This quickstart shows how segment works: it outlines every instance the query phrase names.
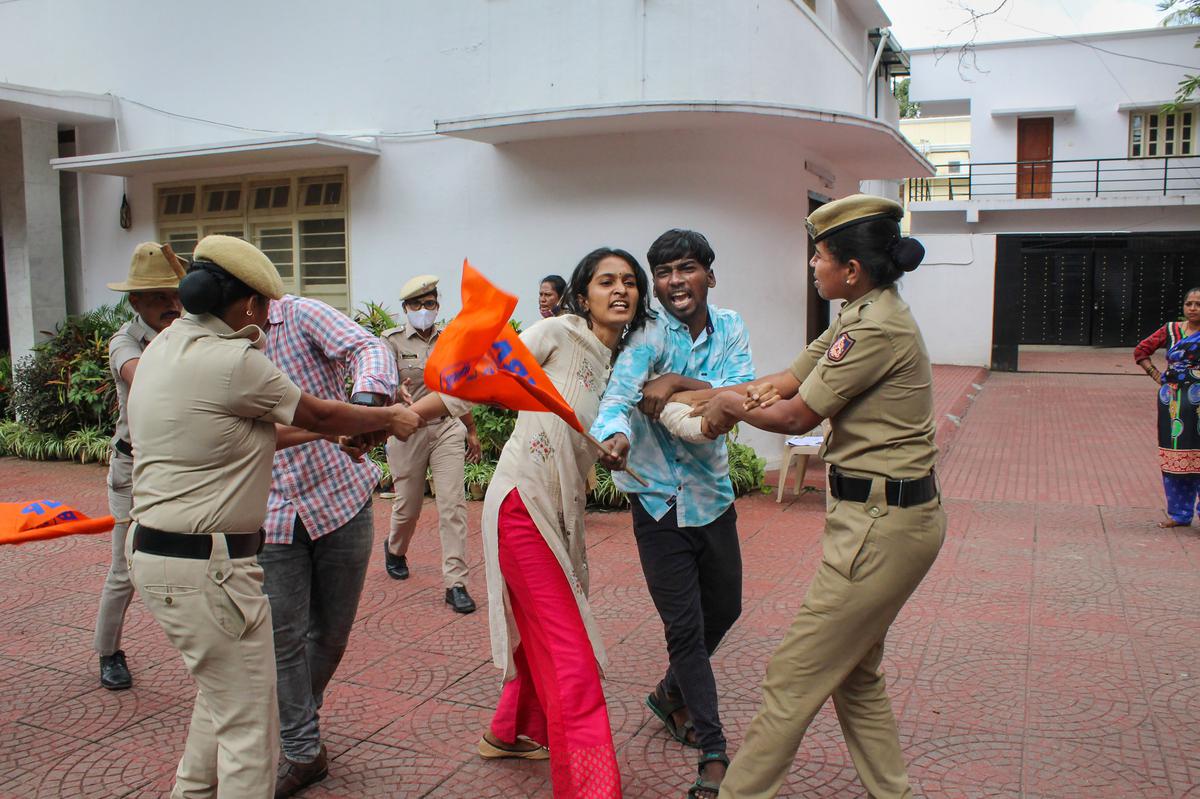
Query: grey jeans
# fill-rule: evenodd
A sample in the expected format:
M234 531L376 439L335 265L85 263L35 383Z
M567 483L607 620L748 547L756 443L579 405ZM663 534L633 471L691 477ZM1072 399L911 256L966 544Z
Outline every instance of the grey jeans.
M355 617L374 540L372 507L369 501L348 523L314 541L297 516L292 544L266 544L257 559L265 571L264 590L269 599L272 613L283 755L294 762L311 762L318 755L320 746L319 713L325 690L344 653Z
M134 588L129 576L126 543L132 499L132 458L114 451L110 463L107 482L110 514L117 520L112 531L112 551L110 565L102 590L94 636L94 649L99 655L106 656L111 655L120 648L124 618L134 592Z

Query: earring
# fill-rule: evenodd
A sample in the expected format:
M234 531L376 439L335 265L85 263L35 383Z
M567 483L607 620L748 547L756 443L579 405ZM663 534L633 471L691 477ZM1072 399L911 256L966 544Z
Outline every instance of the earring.
M249 317L253 316L253 314L252 310L248 307L246 311L246 316Z

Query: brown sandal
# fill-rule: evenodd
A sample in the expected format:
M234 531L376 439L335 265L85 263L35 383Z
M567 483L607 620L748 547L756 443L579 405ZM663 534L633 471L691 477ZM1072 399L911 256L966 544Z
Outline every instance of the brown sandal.
M505 758L535 760L546 760L550 756L547 748L524 736L518 736L517 742L510 744L490 740L486 733L480 740L477 746L477 750L480 756L486 759L500 759ZM532 744L534 748L519 748L521 744Z

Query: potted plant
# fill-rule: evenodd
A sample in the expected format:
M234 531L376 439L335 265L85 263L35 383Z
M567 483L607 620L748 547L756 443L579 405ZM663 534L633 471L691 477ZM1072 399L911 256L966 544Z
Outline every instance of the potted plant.
M478 463L465 463L464 480L468 495L471 500L482 500L493 476L496 468L496 461L482 461Z

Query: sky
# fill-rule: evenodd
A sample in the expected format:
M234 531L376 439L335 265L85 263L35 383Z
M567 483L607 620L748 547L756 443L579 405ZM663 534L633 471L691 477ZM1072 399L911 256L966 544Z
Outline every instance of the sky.
M980 21L977 42L1036 37L1049 34L1066 35L1147 28L1159 25L1164 13L1158 10L1156 0L1008 0L999 12ZM968 21L970 17L964 6L985 12L999 6L1002 0L880 0L881 5L893 21L892 29L902 46L909 49L964 42L971 38L973 30L969 25L950 31L956 26Z

